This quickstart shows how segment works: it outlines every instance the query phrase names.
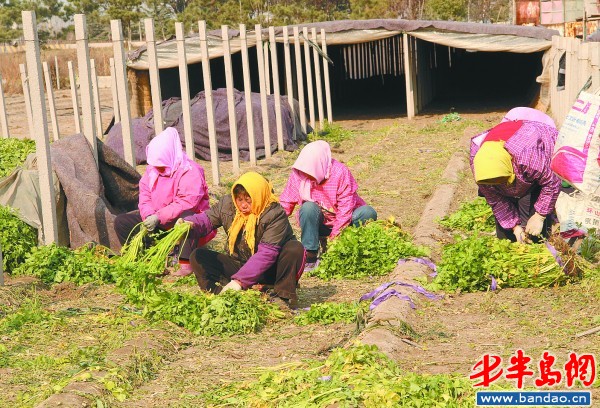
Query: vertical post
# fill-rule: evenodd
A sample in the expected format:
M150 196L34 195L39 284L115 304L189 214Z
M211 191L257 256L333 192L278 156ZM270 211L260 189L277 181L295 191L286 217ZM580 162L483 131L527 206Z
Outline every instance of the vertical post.
M181 93L182 109L184 129L184 138L186 146L186 153L190 159L194 159L195 155L193 133L191 118L189 82L187 60L185 45L184 25L180 22L175 23L179 68L179 74Z
M102 116L101 113L100 98L95 63L94 59L90 59L90 66L92 86L94 107L95 117L95 125L97 133L97 137L101 138L103 135Z
M152 18L144 19L146 39L148 54L149 70L152 100L154 129L156 135L163 131L162 101L160 83L160 77L157 56L156 47L154 22ZM189 157L193 158L194 156Z
M326 103L327 111L327 119L329 124L333 123L332 110L331 93L330 86L329 65L327 59L323 57L324 82ZM328 55L327 51L326 34L324 29L321 29L321 35L322 49L324 54Z
M409 119L413 119L415 115L415 107L414 90L412 78L413 71L411 50L409 47L408 33L403 33L403 40L404 63L405 73L406 93L407 111L407 115Z
M135 156L134 143L132 135L130 112L129 95L127 83L126 62L123 44L122 24L120 20L111 20L111 37L113 45L113 53L115 60L115 73L117 85L117 92L119 103L118 102L121 121L122 137L124 149L124 157L126 162L135 167L136 163Z
M58 238L56 214L55 193L52 175L51 161L46 112L44 97L39 48L39 41L37 33L35 12L30 11L22 11L22 17L28 70L31 90L33 119L34 128L32 133L35 137L41 201L42 207L43 240L46 245L56 242Z
M68 61L68 65L70 84L73 109L74 116L75 128L76 133L81 133L81 122L79 112L79 107L77 85L73 67L72 61Z
M254 129L254 125L252 103L252 97L248 54L246 25L240 23L239 32L240 30L241 52L244 83L245 101L247 124L249 149L250 163L252 166L256 166L256 149Z
M262 114L263 136L265 152L265 158L271 158L271 151L270 134L268 112L267 99L267 95L265 83L265 70L262 37L262 29L260 24L255 25L256 45L258 69L259 73L260 94Z
M81 14L74 15L75 29L75 35L77 47L78 68L79 74L81 98L81 102L83 121L83 133L90 144L97 165L98 163L96 136L96 128L94 120L94 105L92 97L91 72L88 42L88 36L85 15Z
M278 148L279 152L284 150L283 133L281 106L280 84L279 79L279 73L277 49L274 27L270 26L269 29L270 47L272 67L273 87L275 102L276 129L277 133Z
M53 135L55 141L59 139L59 128L57 120L56 110L54 101L54 97L52 87L52 82L49 67L46 61L42 64L44 76L46 88L49 107L52 124Z
M25 64L19 64L24 98L27 117L28 123L28 138L34 139L34 133L33 116L31 102L29 84L29 80Z
M271 75L270 71L269 52L269 45L266 41L263 45L264 63L265 77L266 91L267 95L271 95Z
M2 82L2 77L0 73L0 132L1 130L0 136L6 138L10 137L6 107L3 89Z
M299 31L298 27L293 27L294 45L296 68L296 73L298 90L299 112L300 119L303 131L307 132L307 129L304 93L304 82L302 66L302 61L299 36Z
M288 28L289 27L285 26L283 28L284 54L286 85L286 91L289 107L292 113L292 117L294 117L295 111L293 100L293 94L294 96L293 87L293 83L291 63L291 58L289 37Z
M55 65L56 81L57 90L60 90L60 81L59 70L58 59L56 55L54 58Z
M224 63L226 84L228 111L228 115L230 130L230 137L232 160L233 172L236 176L240 173L239 152L238 143L237 122L234 97L234 89L231 60L230 47L227 25L223 25L221 28L222 43L224 55Z
M220 181L218 149L216 139L216 134L214 118L214 110L212 94L212 86L208 46L206 34L206 21L199 21L199 35L202 63L203 77L205 93L209 139L209 143L211 155L212 177L213 185L219 185Z
M308 97L309 109L309 115L311 127L314 129L315 127L315 114L314 97L313 84L309 43L308 40L308 28L304 26L303 30L304 44L305 68L306 66L307 82Z
M120 122L119 104L117 86L115 66L114 58L110 58L109 63L110 67L111 85L111 89L113 104L113 113L115 120L115 124Z
M324 114L323 97L321 77L319 53L315 47L313 47L313 53L315 73L316 91L317 97L317 101L319 120L320 129L323 129L324 125ZM318 44L318 40L317 35L316 28L313 27L311 31L312 41L316 44Z

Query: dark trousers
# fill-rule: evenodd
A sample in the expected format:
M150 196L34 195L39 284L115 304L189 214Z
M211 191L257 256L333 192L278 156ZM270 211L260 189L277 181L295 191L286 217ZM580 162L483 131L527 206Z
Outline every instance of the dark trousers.
M534 186L527 195L519 199L515 198L510 199L512 202L518 209L520 224L524 229L530 217L536 212L534 206L539 196L541 189L539 186ZM496 219L496 234L499 239L507 239L516 242L517 240L512 229L506 229L502 228ZM548 215L545 220L541 235L544 237L548 237L551 231L552 219L552 215ZM537 243L541 240L539 237L529 237L532 241Z
M297 300L296 290L297 286L297 277L304 266L304 249L301 243L295 240L289 240L282 248L274 265L267 270L258 283L274 285L274 294L281 298ZM219 293L222 287L231 281L231 277L238 272L242 265L235 259L229 255L206 249L200 248L192 252L190 261L199 286L204 290L214 293ZM216 286L217 282L222 286Z
M139 228L138 224L142 223L141 213L137 210L128 213L117 215L114 224L115 231L122 246L125 243L128 237L132 237L139 232ZM180 259L186 260L190 259L190 254L198 247L198 236L197 238L191 229L186 240L185 240L181 249ZM145 241L146 247L150 246L153 241L149 239ZM167 229L159 227L155 231L163 231ZM181 215L184 217L192 213L190 212L189 214L185 213Z

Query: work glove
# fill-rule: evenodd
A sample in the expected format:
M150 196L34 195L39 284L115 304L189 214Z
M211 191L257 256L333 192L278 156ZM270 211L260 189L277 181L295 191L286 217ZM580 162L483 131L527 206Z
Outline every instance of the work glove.
M223 287L220 293L222 293L228 290L231 290L238 291L242 290L242 287L239 282L235 280L231 280L228 284Z
M189 224L192 228L194 225L194 223L190 221L186 220L182 218L180 218L176 221L176 225L179 225L185 223Z
M543 228L545 217L541 215L536 212L533 216L531 216L527 223L525 230L526 233L533 236L539 236L541 233Z
M522 243L524 243L526 239L526 237L525 233L523 229L520 225L518 225L513 228L513 232L516 238L517 242Z
M157 227L159 223L159 219L157 215L154 214L149 216L143 221L143 225L145 226L148 231L152 231Z

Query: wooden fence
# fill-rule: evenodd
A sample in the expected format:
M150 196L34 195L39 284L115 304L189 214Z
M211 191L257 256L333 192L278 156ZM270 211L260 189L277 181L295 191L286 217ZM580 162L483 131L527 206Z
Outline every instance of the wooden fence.
M325 32L294 29L292 38L285 26L281 37L276 39L274 27L264 30L258 24L252 34L256 36L258 60L256 67L259 77L266 158L270 157L270 135L268 125L267 95L272 93L275 99L275 117L278 150L283 150L283 137L281 103L283 84L288 101L300 99L300 117L304 118L304 88L308 89L310 123L314 129L318 117L319 126L324 127L326 110L328 123L332 123L329 69L326 57L322 57L314 47L318 43L322 50L327 50ZM48 64L40 60L40 46L36 26L35 12L26 11L22 13L26 59L21 71L30 138L35 140L39 173L43 226L43 238L45 245L57 241L57 226L51 166L49 129L46 113L46 100L49 107L54 141L60 137ZM94 61L90 60L86 16L79 14L74 17L77 55L77 76L72 61L68 62L70 84L76 131L82 133L90 143L97 162L97 138L102 137L102 122L97 78ZM122 26L120 20L111 20L113 56L110 61L114 122L121 122L125 160L134 167L136 162L130 112L130 86L128 79ZM213 185L220 184L220 177L211 82L208 46L205 21L199 21L198 27L206 101ZM187 154L194 157L190 99L183 24L176 23L184 129ZM239 155L235 114L233 79L227 26L222 26L222 39L225 50L223 61L225 67L233 166L234 173L240 173ZM256 164L256 136L252 124L252 107L250 103L250 67L248 61L248 48L245 40L249 35L241 24L243 82L246 94L246 110L251 164ZM154 107L160 107L161 99L153 19L145 20L146 44L148 51L152 102ZM0 77L0 137L10 137L7 115ZM296 58L296 83L293 85L290 48L293 43ZM162 112L155 108L155 133L163 130ZM277 42L284 44L284 64L280 70L277 51ZM285 80L280 81L279 72L285 72ZM304 61L299 57L301 46L304 52ZM306 121L302 118L302 126L306 131ZM312 91L316 86L316 97Z
M588 92L594 92L600 88L600 42L582 42L580 39L554 36L552 40L552 47L549 57L550 88L549 95L551 115L559 129L581 90L587 89Z

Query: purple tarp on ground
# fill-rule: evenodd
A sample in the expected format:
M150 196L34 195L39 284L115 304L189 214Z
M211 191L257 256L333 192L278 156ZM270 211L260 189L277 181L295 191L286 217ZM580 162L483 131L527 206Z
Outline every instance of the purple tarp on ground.
M191 115L196 157L206 160L210 160L210 156L205 95L202 90L191 101ZM219 160L231 160L231 147L226 89L218 89L213 92L213 100L215 116L215 125L219 155ZM132 133L134 140L136 163L141 164L145 163L146 157L145 149L150 140L154 137L153 112L151 111L141 118L132 119ZM292 151L298 148L297 142L306 140L306 133L302 132L298 116L293 114L285 97L281 97L281 105L284 148L288 151ZM243 92L234 90L240 160L249 161L248 129L246 115L245 96ZM184 147L183 118L181 111L181 102L177 97L162 102L164 127L172 126L178 129ZM265 150L262 121L260 94L252 92L252 101L254 132L257 158L264 157ZM275 115L275 99L274 95L268 95L267 100L269 119L269 130L271 153L277 149L277 135ZM123 157L123 149L121 125L120 122L110 129L105 143ZM296 105L295 113L299 111Z

